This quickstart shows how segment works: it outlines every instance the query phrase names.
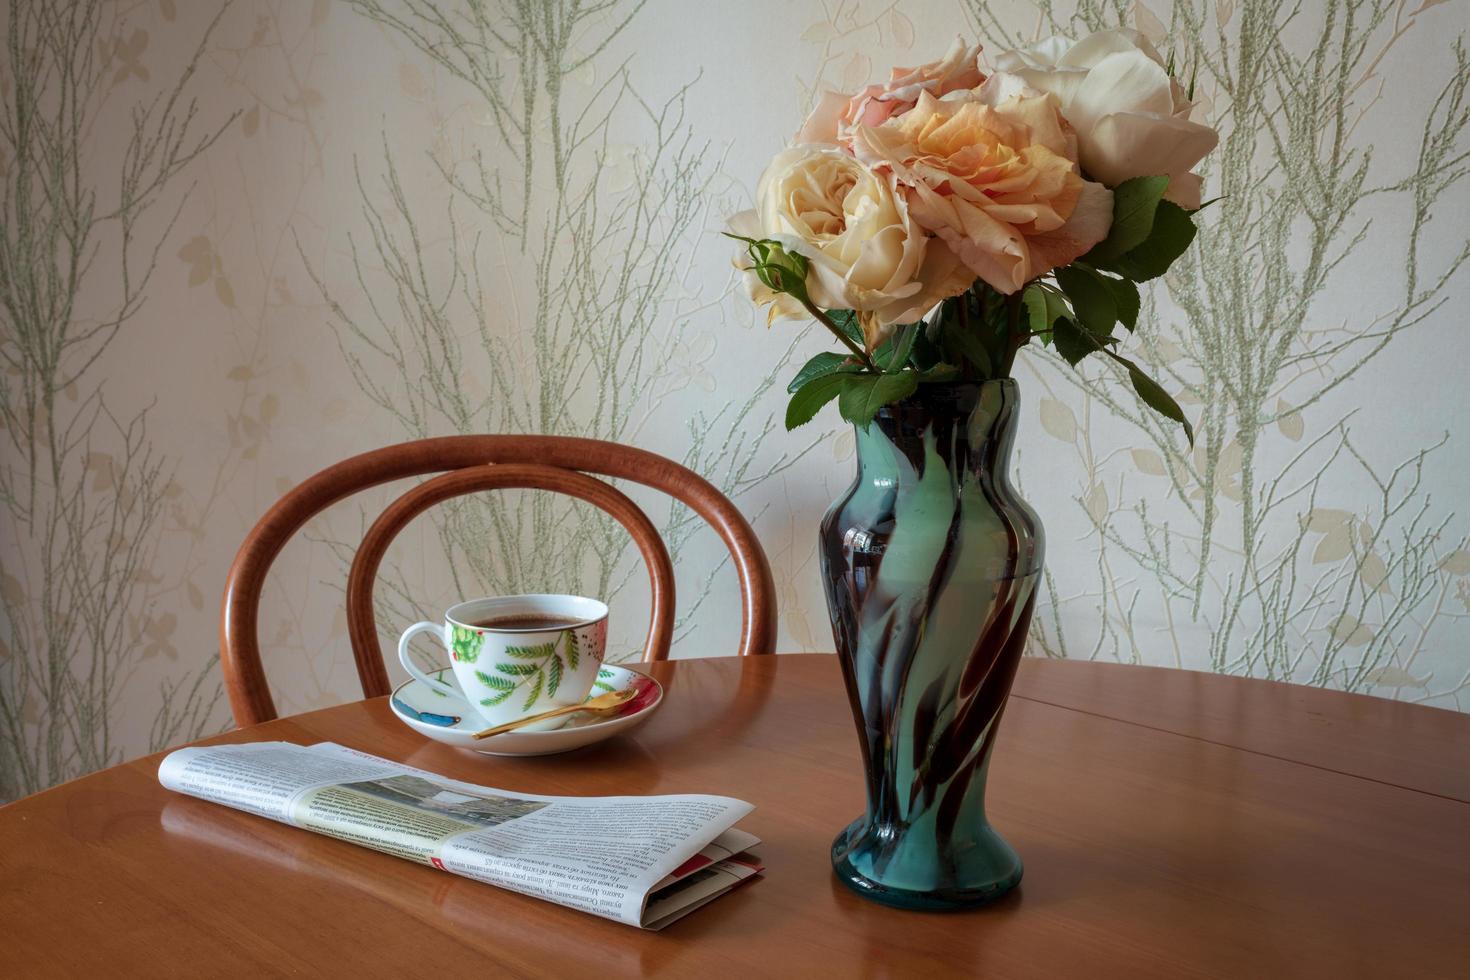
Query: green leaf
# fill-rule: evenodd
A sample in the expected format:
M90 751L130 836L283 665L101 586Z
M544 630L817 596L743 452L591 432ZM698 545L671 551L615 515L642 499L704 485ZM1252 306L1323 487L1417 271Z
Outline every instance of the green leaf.
M853 362L850 356L833 352L823 352L812 357L801 369L787 387L787 391L792 394L813 379L845 370L859 370L860 366Z
M531 685L528 695L523 705L523 710L527 710L531 708L542 693L544 675L538 672L534 681Z
M884 371L888 373L896 373L902 370L908 361L916 339L924 324L919 322L898 326L890 342L891 348L891 354L882 363Z
M1114 323L1118 321L1118 309L1111 290L1105 283L1102 276L1093 270L1082 265L1073 265L1055 270L1055 275L1059 284L1069 300L1077 320L1098 338L1106 338L1111 336Z
M1122 255L1148 239L1155 223L1156 211L1168 186L1168 176L1142 176L1123 181L1113 190L1113 220L1107 237L1090 251L1084 261L1109 259Z
M868 374L842 376L847 385L842 388L839 397L839 409L844 419L861 427L866 427L880 408L910 395L917 389L918 379L914 371L895 374L872 375Z
M944 331L944 342L950 351L952 360L964 359L970 362L975 368L981 379L989 379L992 374L992 361L981 339L973 332L960 329L958 325L951 325Z
M1068 307L1065 296L1056 290L1040 282L1033 282L1026 287L1023 293L1023 304L1027 313L1029 330L1040 333L1048 331L1057 319L1072 316L1072 310Z
M1110 291L1117 311L1118 319L1130 332L1135 330L1141 306L1141 300L1136 284L1126 279L1116 279L1098 274L1099 278Z
M578 666L580 654L580 643L576 631L568 631L566 635L568 639L567 656L568 663L571 669L575 670Z
M513 691L517 685L516 683L505 678L494 676L481 671L476 671L475 675L478 680L485 685L494 689L507 692Z
M1099 349L1099 344L1091 335L1070 318L1060 318L1054 322L1052 329L1055 349L1073 367L1084 358Z
M508 645L505 649L506 654L515 659L543 659L553 653L556 645L556 640L549 642L525 647Z
M1050 329L1052 320L1048 315L1048 305L1046 295L1039 283L1032 283L1024 289L1022 297L1023 305L1026 311L1028 320L1028 329L1035 333L1041 333Z
M1103 352L1127 368L1133 387L1140 397L1148 406L1168 418L1181 424L1184 429L1191 448L1194 444L1193 430L1181 407L1159 384L1143 372L1134 362L1111 351Z
M837 396L855 378L877 376L842 373L838 373L818 377L808 382L795 392L788 405L785 422L788 431L796 428L810 421L823 406Z
M563 667L560 658L553 656L547 667L547 688L546 692L548 697L554 697L562 679L563 673Z
M912 365L920 371L929 370L944 361L945 353L936 341L936 337L940 331L936 324L923 324L917 334L910 360Z
M1187 212L1171 202L1160 201L1151 234L1147 240L1110 263L1107 267L1136 282L1148 281L1164 274L1172 263L1188 249L1196 234L1196 229Z
M951 381L960 374L960 369L954 365L946 363L940 363L927 370L916 372L916 376L919 383L932 383Z
M480 705L490 707L496 706L507 700L514 691L513 687L509 690L505 690L486 698L480 700Z
M524 663L516 663L512 664L496 664L495 669L501 673L511 676L528 676L536 673L541 669L537 665Z
M1079 328L1069 320L1058 320L1054 328L1058 352L1073 365L1092 352L1099 351L1127 369L1133 387L1145 404L1166 417L1182 425L1192 448L1194 443L1193 429L1178 403L1155 381L1143 372L1133 361L1110 350L1088 331Z
M839 329L859 346L865 345L865 339L856 314L853 310L827 310L827 315Z

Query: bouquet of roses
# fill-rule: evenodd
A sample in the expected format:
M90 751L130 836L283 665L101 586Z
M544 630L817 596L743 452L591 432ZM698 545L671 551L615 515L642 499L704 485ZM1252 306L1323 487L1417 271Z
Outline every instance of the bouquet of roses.
M769 319L813 317L846 348L813 356L791 383L786 427L802 425L834 397L845 420L865 426L881 407L913 394L919 384L1009 377L1018 350L1036 339L1073 364L1096 352L1123 366L1142 401L1193 433L1177 402L1116 347L1136 326L1141 303L1137 284L1158 277L1188 248L1196 232L1192 217L1201 206L1201 178L1190 171L1218 143L1215 130L1190 120L1192 97L1151 44L1135 31L1115 28L1073 43L1057 37L1000 55L989 72L981 67L980 49L958 41L942 60L911 69L895 68L889 81L854 94L826 93L790 147L777 154L759 180L756 208L731 217L727 234L745 245L737 261L753 300L769 307Z

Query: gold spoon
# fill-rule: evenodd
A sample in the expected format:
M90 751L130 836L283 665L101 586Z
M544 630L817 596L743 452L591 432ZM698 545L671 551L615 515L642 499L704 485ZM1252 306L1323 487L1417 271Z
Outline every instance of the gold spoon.
M604 693L579 704L560 707L483 730L473 734L472 739L480 740L517 729L531 723L567 714L585 711L604 713L621 706L636 695L637 691L632 688Z

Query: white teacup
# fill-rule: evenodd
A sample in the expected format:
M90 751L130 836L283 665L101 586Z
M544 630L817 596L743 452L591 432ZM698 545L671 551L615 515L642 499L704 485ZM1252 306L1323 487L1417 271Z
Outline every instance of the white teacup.
M441 694L466 704L493 726L562 706L581 703L592 689L605 654L608 607L598 600L570 595L537 594L476 599L458 603L446 612L444 622L418 622L404 631L399 643L399 661L412 676ZM412 637L427 630L438 633L448 653L458 686L451 685L414 663L409 647ZM527 728L556 727L565 722L565 715Z

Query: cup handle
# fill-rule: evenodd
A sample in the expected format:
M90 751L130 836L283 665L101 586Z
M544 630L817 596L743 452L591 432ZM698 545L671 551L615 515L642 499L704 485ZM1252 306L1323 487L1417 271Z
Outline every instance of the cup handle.
M422 621L411 626L404 631L399 641L398 656L401 664L411 676L435 690L460 702L465 702L464 695L459 688L429 675L420 669L413 661L410 649L410 640L420 632L435 631L442 640L444 627L441 623Z

